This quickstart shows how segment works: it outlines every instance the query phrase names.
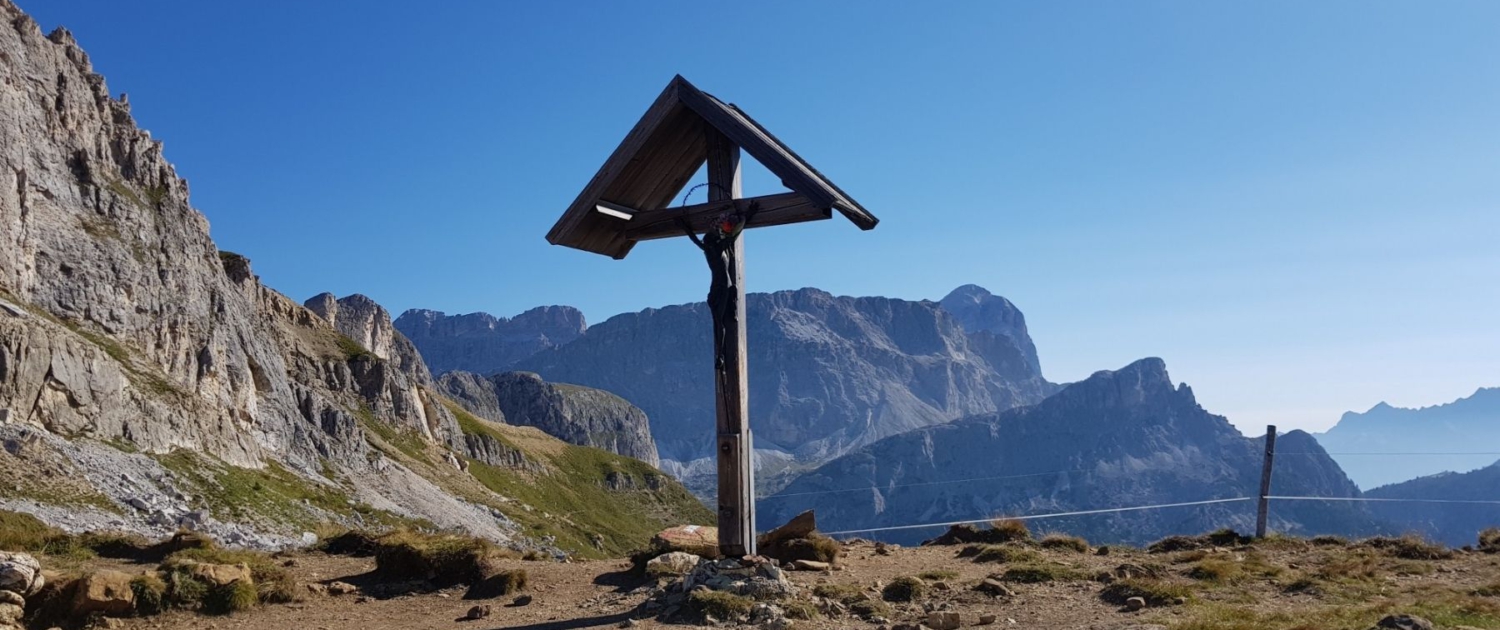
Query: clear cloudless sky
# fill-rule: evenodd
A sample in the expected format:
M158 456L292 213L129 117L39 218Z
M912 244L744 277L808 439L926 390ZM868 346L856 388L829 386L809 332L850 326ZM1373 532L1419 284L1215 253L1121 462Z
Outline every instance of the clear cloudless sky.
M396 313L415 307L511 315L541 304L575 304L595 323L620 312L703 299L708 275L692 245L680 240L645 243L622 262L546 244L543 235L674 73L744 108L883 220L871 233L840 220L751 232L747 242L748 284L753 292L815 286L839 294L938 299L960 284L977 283L1013 300L1025 311L1048 378L1067 382L1147 356L1164 357L1175 379L1189 382L1204 405L1254 435L1267 424L1318 430L1382 400L1409 407L1445 402L1500 383L1500 2L1403 2L519 2L19 0L48 29L62 24L74 32L114 93L128 92L138 123L163 140L221 248L247 254L266 283L299 300L324 291L368 294ZM777 191L773 178L753 169L746 174L747 194Z

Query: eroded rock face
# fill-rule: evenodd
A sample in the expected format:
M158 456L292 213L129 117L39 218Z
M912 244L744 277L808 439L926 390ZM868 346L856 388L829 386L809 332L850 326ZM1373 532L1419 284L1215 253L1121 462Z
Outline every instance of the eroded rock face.
M534 373L514 372L483 377L467 372L453 371L438 378L438 388L471 412L489 420L521 426L532 426L567 442L604 449L658 465L656 447L651 435L649 421L645 413L619 396L593 388L546 382Z
M815 289L747 295L747 330L749 341L750 419L761 468L758 481L776 476L765 464L780 459L805 468L884 437L970 415L1035 403L1056 389L1035 367L1028 337L1023 344L1006 335L981 330L984 340L974 340L953 317L936 303L875 297L840 297ZM706 305L697 303L623 314L593 326L570 344L542 351L516 365L548 380L586 385L618 394L647 412L666 469L685 478L712 475L713 466L696 466L714 454L714 406L710 317ZM1009 331L1024 336L1024 328Z
M63 28L44 36L35 22L7 0L0 2L0 172L0 423L26 425L63 437L121 441L151 454L186 448L239 466L258 468L273 460L312 479L327 467L350 472L362 500L414 516L435 516L451 524L472 520L474 510L395 464L372 455L360 424L373 421L460 450L465 445L455 420L423 390L432 378L410 344L403 345L382 308L357 295L321 308L327 319L260 284L245 256L219 251L209 236L207 220L189 205L187 184L163 156L162 144L134 124L127 101L114 98L70 33ZM491 522L476 521L472 526L495 539L506 536ZM339 330L369 348L359 353L340 343Z
M569 306L542 306L508 319L482 313L450 316L438 311L419 309L408 310L395 321L395 327L413 341L436 375L459 370L485 375L510 370L517 362L546 349L568 343L586 331L586 323L581 312Z

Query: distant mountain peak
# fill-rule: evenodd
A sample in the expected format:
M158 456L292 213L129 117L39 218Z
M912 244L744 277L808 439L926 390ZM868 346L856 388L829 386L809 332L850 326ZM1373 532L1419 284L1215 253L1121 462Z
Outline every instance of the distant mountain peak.
M574 307L553 305L535 307L508 319L483 312L454 315L427 309L408 309L393 324L419 348L434 372L439 374L454 370L462 370L485 375L506 371L514 364L543 350L568 343L583 334L587 327L583 313Z
M1345 412L1338 423L1316 438L1330 451L1337 453L1464 453L1489 450L1474 445L1500 444L1500 388L1480 388L1472 395L1445 403L1416 408L1398 407L1382 401L1365 412ZM1389 457L1345 455L1338 457L1341 465L1356 482L1367 488L1381 486L1447 471L1461 472L1490 464L1484 455Z
M1006 338L1021 351L1020 359L1025 365L1021 369L1041 374L1040 363L1035 346L1029 334L1024 315L1016 305L1004 297L995 295L983 287L972 284L966 284L953 290L939 302L940 308L951 316L969 336L982 346L986 345L984 335L991 335Z

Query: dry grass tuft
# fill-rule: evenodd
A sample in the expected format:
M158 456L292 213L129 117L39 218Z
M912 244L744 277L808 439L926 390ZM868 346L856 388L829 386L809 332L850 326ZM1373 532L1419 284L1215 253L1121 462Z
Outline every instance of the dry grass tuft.
M1040 546L1046 549L1072 551L1078 553L1088 553L1090 549L1088 541L1082 537L1074 536L1058 533L1051 533L1044 536L1039 542Z
M689 595L689 606L703 616L710 617L722 621L735 621L747 615L752 607L753 601L749 598L721 591L705 590L694 590Z
M408 531L397 531L378 538L375 553L377 571L390 575L400 576L404 579L426 579L440 587L458 584L473 584L491 573L492 561L508 554L486 540L470 536L425 534Z
M1500 528L1489 528L1480 532L1478 536L1478 550L1487 553L1500 553Z
M885 601L896 602L910 602L915 601L925 596L927 592L927 584L920 578L908 576L902 576L894 579L882 589L882 597Z
M805 537L775 541L757 550L763 555L784 562L799 560L809 560L833 563L843 554L843 545L836 540L815 532Z
M225 615L248 610L256 606L259 602L259 595L254 584L244 580L236 580L227 584L210 588L203 600L203 611L208 614Z
M1163 606L1176 604L1180 597L1184 600L1192 598L1192 590L1185 585L1159 580L1140 578L1118 580L1103 588L1100 593L1100 598L1105 602L1123 606L1130 597L1141 597L1151 606Z
M927 581L939 581L952 580L959 577L959 572L951 570L929 570L918 574L918 577Z
M1441 560L1453 558L1453 551L1445 546L1430 542L1414 534L1408 534L1398 538L1384 537L1376 537L1367 539L1361 542L1360 546L1377 549L1390 556L1411 560Z
M1020 563L1024 562L1031 563L1043 561L1042 556L1034 550L1012 544L995 545L982 545L973 550L972 557L975 563ZM966 548L963 553L970 552Z

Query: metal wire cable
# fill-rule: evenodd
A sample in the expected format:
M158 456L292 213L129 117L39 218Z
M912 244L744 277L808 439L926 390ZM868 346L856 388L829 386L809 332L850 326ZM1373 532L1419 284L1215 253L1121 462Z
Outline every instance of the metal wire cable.
M1445 499L1416 499L1394 498L1358 497L1319 497L1297 496L1281 496L1274 495L1266 497L1273 500L1330 501L1353 502L1382 502L1415 503L1450 504L1469 504L1500 505L1500 500L1467 500Z
M874 490L887 490L901 488L951 484L973 482L1024 478L1081 472L1087 472L1093 469L1073 469L1069 470L1025 474L967 478L963 479L912 483L883 486L873 486L835 490L813 491L784 494L778 494L760 498L760 500L766 500L789 497L859 492Z
M830 536L857 533L916 529L991 522L998 519L1009 520L1028 520L1135 511L1239 502L1255 500L1255 497L1239 497L1237 498L1217 499L1198 501L1115 508L1110 508L1017 516L1002 516L980 519L872 528L855 529L830 532L825 533Z
M1306 451L1302 452L1276 452L1276 456L1285 455L1351 455L1360 456L1369 455L1402 456L1430 455L1437 456L1500 456L1500 452L1326 452L1317 452Z

